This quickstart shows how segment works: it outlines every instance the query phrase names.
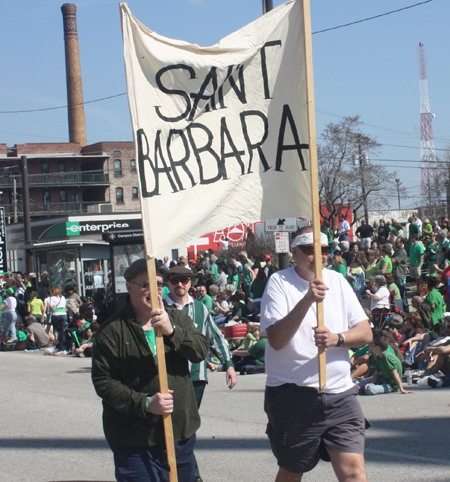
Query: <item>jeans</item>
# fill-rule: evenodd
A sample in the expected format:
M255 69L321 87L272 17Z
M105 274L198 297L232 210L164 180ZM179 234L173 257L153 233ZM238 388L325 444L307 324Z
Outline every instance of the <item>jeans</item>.
M403 304L403 311L405 312L409 312L409 308L407 299L406 294L406 290L404 284L404 280L398 278L396 279L395 280L395 284L398 286L402 300Z
M382 377L379 377L375 385L366 386L372 382L372 377L363 381L358 384L360 393L362 394L371 395L383 394L392 392L391 386L384 381Z
M227 317L225 316L213 316L213 321L218 325L225 324L227 321Z
M5 336L9 339L16 340L16 327L17 313L15 312L10 312L4 313L3 311L2 318L2 330Z
M169 473L167 461L167 455L165 446L152 446L141 448L129 447L117 444L109 443L114 455L115 470L116 480L120 482L169 482ZM194 434L190 439L183 441L175 442L175 448L177 465L178 479L181 482L194 482L195 476L195 462L193 451L195 445L196 437Z

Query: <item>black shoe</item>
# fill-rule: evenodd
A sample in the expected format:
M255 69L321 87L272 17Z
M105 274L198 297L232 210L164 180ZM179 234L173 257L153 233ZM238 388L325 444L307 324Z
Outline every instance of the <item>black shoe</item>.
M430 376L427 380L428 386L432 387L433 388L437 388L439 381L435 379L436 378Z

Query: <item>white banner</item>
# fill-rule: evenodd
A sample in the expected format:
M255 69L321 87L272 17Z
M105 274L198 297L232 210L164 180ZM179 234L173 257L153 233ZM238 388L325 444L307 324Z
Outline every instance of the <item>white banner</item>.
M311 209L303 20L301 0L295 0L282 5L211 47L204 48L181 41L165 38L150 30L133 17L125 4L121 4L127 88L138 161L144 234L148 254L157 255L207 233L240 223L252 222L280 217L311 217Z

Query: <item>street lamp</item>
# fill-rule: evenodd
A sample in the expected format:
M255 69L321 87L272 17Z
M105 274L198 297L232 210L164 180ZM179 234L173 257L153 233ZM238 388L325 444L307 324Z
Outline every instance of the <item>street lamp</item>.
M399 192L400 179L395 179L395 181L397 184L398 200L398 206L399 210L401 210L400 203L400 190Z

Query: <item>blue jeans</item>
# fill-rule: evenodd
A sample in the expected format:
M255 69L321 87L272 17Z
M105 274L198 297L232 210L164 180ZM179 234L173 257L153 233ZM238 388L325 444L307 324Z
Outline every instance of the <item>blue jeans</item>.
M363 381L358 384L360 393L368 395L372 395L383 394L392 392L391 386L384 381L382 377L379 377L375 385L366 386L372 382L372 376L368 379Z
M398 287L402 298L403 306L403 310L405 313L409 312L409 307L406 295L406 289L404 285L404 281L401 279L397 278L396 280L395 278L395 283Z
M9 339L16 340L16 327L17 313L15 312L8 312L2 314L2 330L5 336Z
M121 482L169 482L169 470L165 446L152 446L140 448L131 447L110 443L114 456L116 481ZM175 442L175 448L177 465L178 479L181 482L194 482L195 476L195 459L193 454L196 438L194 434L190 439L183 441Z

